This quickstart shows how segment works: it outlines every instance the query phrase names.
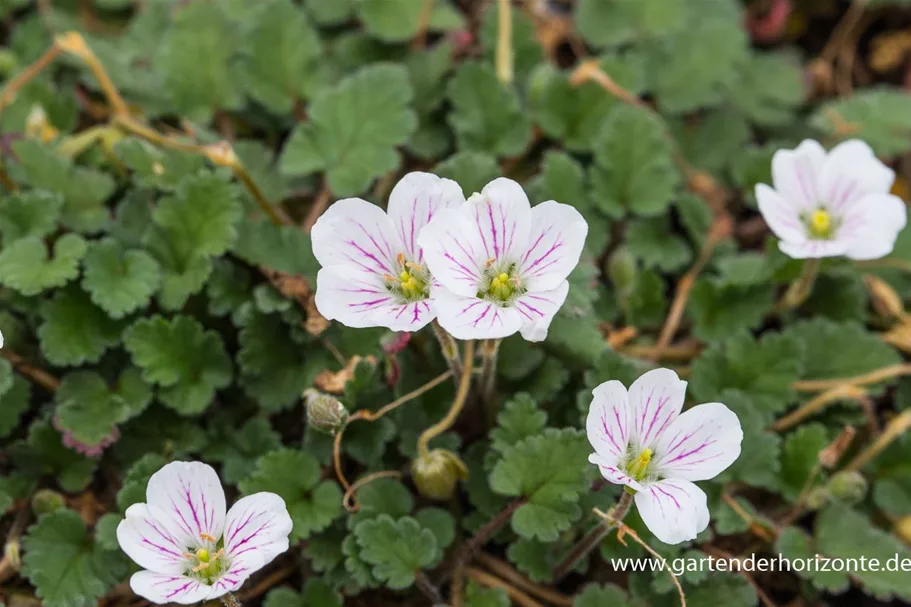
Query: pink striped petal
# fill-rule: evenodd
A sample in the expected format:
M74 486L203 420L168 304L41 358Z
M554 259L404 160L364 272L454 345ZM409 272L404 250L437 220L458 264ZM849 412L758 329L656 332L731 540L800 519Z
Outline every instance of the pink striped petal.
M849 249L852 243L849 239L839 239L832 240L807 240L803 242L793 242L779 241L779 249L793 259L802 259L831 257L845 255Z
M755 194L761 214L766 223L775 235L783 241L801 244L808 240L806 227L800 218L801 209L790 201L786 199L778 192L765 184L758 184L755 189Z
M696 481L713 478L733 463L740 455L743 432L737 415L722 403L709 403L696 406L679 415L660 436L656 445L653 466L660 476Z
M448 290L463 296L474 296L481 285L482 275L488 259L485 247L473 223L469 219L467 208L463 206L458 209L445 209L438 212L433 219L421 232L418 242L430 270L435 280Z
M795 150L778 150L772 157L772 172L774 187L788 202L794 205L801 211L809 211L817 208L821 201L819 187L820 178L826 158L826 152L818 142L811 140L804 140Z
M474 231L481 243L486 261L492 259L505 264L520 262L528 246L531 224L530 204L524 191L518 183L506 178L498 178L486 185L480 194L475 194L468 199L466 206Z
M444 329L457 339L489 339L506 337L519 331L524 319L515 307L505 307L474 297L467 297L452 292L444 288L439 288L432 291L438 315L438 320Z
M627 457L629 448L630 429L629 418L630 410L627 390L620 381L612 380L601 384L593 390L593 399L586 419L586 430L589 441L603 462L614 465Z
M894 181L894 172L879 160L865 142L858 140L848 140L834 147L827 156L820 175L820 198L825 207L837 216L846 211L853 202L868 194L888 194Z
M288 537L292 530L292 522L283 499L274 493L262 492L242 498L236 502L228 513L224 537L226 558L234 565L240 563L250 563L244 567L245 571L236 571L235 576L244 573L248 575L257 568L269 563L277 556L288 550L289 544Z
M230 592L236 591L244 584L251 574L262 567L266 563L262 563L258 560L261 555L248 555L246 558L232 562L228 570L221 575L212 585L206 598L208 600L216 599Z
M554 289L540 292L529 292L517 298L512 304L518 312L522 318L522 325L520 331L523 338L533 342L542 341L546 339L551 322L565 301L569 290L569 284L565 280Z
M589 456L589 462L596 465L604 478L614 484L629 486L632 489L638 491L642 490L643 486L618 467L618 464L609 457L603 456L597 453L594 453Z
M438 211L448 208L456 208L465 202L461 187L454 181L423 172L412 172L405 175L396 185L390 194L387 212L400 240L404 245L407 257L412 261L420 262L424 259L417 241L423 227L429 223Z
M535 291L542 291L556 288L578 264L588 230L588 224L580 213L573 207L553 201L546 201L532 208L529 244L520 261L519 273L526 287Z
M224 528L226 509L225 495L219 479L213 468L200 462L171 462L151 476L147 489L147 501L153 513L167 517L169 529L178 529L196 543L187 547L207 545L201 535L206 535L216 539L220 537Z
M663 434L679 416L685 398L686 382L680 380L676 373L668 369L660 368L649 371L638 378L630 387L629 392L631 432L630 440L637 452L647 448L655 449L655 445Z
M186 570L190 562L183 554L193 547L198 546L199 542L173 524L167 514L145 504L133 504L126 512L124 520L118 525L116 533L120 548L139 566L149 570L165 574L182 575Z
M211 588L195 579L181 575L171 575L149 571L141 571L134 574L130 580L130 586L133 592L153 603L162 604L195 604L206 599L209 595Z
M705 493L694 484L686 480L674 479L667 479L654 483L646 484L635 496L635 503L641 518L651 532L661 541L668 544L675 544L693 539L708 526L710 517Z
M377 274L398 275L397 256L406 251L390 219L381 208L361 199L353 198L337 201L321 216L311 230L311 239L314 254L321 266L343 266Z
M884 257L892 251L899 232L907 225L907 207L900 197L889 194L869 194L851 203L838 232L838 240L849 242L849 247L845 254L849 258L857 260L868 260Z

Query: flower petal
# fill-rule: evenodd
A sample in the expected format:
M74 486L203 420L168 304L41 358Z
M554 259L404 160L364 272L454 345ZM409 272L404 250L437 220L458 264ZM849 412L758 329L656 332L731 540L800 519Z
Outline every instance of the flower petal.
M212 585L206 598L208 600L216 599L228 593L238 590L246 581L252 573L264 566L260 559L260 555L248 555L244 558L233 561L229 567L228 571L224 572Z
M846 239L826 240L815 240L811 239L800 243L792 242L780 241L779 246L780 250L792 258L796 259L819 258L839 256L844 255L851 246L851 241Z
M513 305L522 317L522 326L520 330L522 337L528 341L536 342L545 340L551 323L555 315L566 300L569 289L569 282L565 280L554 289L540 292L529 292L517 298Z
M283 498L273 493L261 492L239 499L228 512L224 537L226 556L232 564L246 560L252 555L256 555L261 562L259 567L269 563L277 556L288 550L289 544L288 537L292 530L293 524ZM251 574L256 569L252 569L241 573Z
M801 222L799 214L801 209L792 203L766 184L756 184L755 193L759 208L764 220L777 237L788 242L803 243L808 239L806 228Z
M578 264L588 230L588 225L583 216L572 206L552 201L546 201L531 209L531 225L528 246L519 264L519 274L527 287L532 290L549 290L557 287Z
M820 177L820 200L832 213L839 214L845 211L851 203L868 194L888 194L894 181L894 172L879 160L865 142L858 140L848 140L834 147L829 153L824 163Z
M129 506L125 514L125 519L120 522L116 531L118 542L123 551L142 568L165 574L181 575L186 572L189 562L184 554L189 547L196 545L196 540L172 523L168 514L142 503Z
M521 328L523 319L516 307L503 307L475 297L468 297L454 293L441 286L432 292L437 311L437 318L441 326L456 339L490 339L506 337L515 333Z
M668 369L660 368L649 371L638 378L629 388L630 417L631 431L630 438L635 450L641 450L648 447L654 449L657 441L678 417L683 405L687 383L679 379L676 373Z
M668 544L675 544L693 539L708 526L710 518L705 493L690 481L678 479L667 479L645 485L643 489L635 494L635 502L640 516L650 531L661 541Z
M589 442L603 461L616 463L627 456L630 433L629 420L630 409L627 389L617 379L600 384L593 391L593 397L586 420L586 431Z
M206 543L200 538L203 534L218 539L221 535L224 528L226 509L225 495L220 481L213 468L200 462L171 462L150 477L147 489L147 502L156 515L160 512L169 519L169 529L179 529L196 543L189 546L201 546Z
M404 302L389 292L378 275L368 272L341 266L329 266L321 269L317 275L317 287L315 302L320 314L330 320L336 320L349 327L358 328L383 326L395 331L417 331L433 320L435 314L431 299L410 303Z
M404 245L407 257L412 261L421 262L423 258L417 239L423 227L429 223L434 215L442 209L458 207L466 201L461 188L454 180L441 178L431 173L419 172L412 172L405 175L396 185L391 192L387 209L388 216L396 230L400 240Z
M518 183L506 178L498 178L487 184L480 194L475 194L469 198L465 206L470 216L475 230L482 244L486 260L494 259L507 264L519 262L528 245L531 223L530 204L524 191Z
M642 490L643 486L623 471L619 469L617 462L611 461L610 457L605 457L598 453L594 453L589 455L589 462L597 466L603 477L608 481L614 484L625 485L637 491Z
M483 244L477 231L469 218L467 209L463 206L458 209L445 209L438 212L433 219L420 233L418 241L429 269L435 280L448 290L463 296L472 296L477 293L487 258Z
M774 187L786 200L795 205L802 211L814 209L820 204L819 188L820 178L826 158L826 153L824 149L818 142L811 140L804 140L795 150L778 150L772 157L772 172Z
M361 199L353 198L336 201L318 220L311 230L311 239L314 254L322 267L340 265L378 274L398 275L397 255L406 252L390 219L381 208Z
M850 241L850 245L845 254L849 258L857 260L866 260L884 257L892 251L899 232L905 228L907 221L907 207L900 197L889 194L869 194L853 202L843 218L843 223L839 230L838 239Z
M653 465L660 475L694 481L713 478L733 463L740 456L743 433L738 416L722 403L707 403L692 408L678 416L660 437L655 449L656 455Z
M154 603L161 604L177 603L182 604L194 604L206 599L210 592L210 587L192 578L181 575L171 575L146 571L141 571L132 575L130 579L130 586L134 593Z

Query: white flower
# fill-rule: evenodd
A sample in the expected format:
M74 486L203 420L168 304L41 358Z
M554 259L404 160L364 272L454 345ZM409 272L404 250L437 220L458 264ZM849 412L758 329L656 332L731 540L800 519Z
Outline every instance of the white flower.
M635 491L635 502L642 520L658 539L670 545L693 539L708 526L709 518L706 496L693 482L713 478L733 463L740 456L743 434L737 415L721 403L702 404L681 413L687 385L674 372L667 369L657 369L645 373L631 385L629 391L618 381L604 382L595 389L587 420L587 436L595 451L588 460L597 465L605 479Z
M417 331L433 320L436 313L431 287L433 279L427 269L417 240L422 228L443 209L465 202L461 188L453 181L427 173L413 172L404 176L391 192L388 205L388 214L379 207L361 199L353 198L336 201L319 219L311 230L313 252L322 267L317 277L316 307L325 318L356 328L383 326L395 331Z
M588 228L586 221L573 207L553 201L544 202L532 208L521 186L509 179L500 178L491 182L459 208L443 210L426 226L419 239L430 269L441 288L433 287L439 323L457 339L502 338L519 331L529 341L543 341L553 317L565 300L569 287L566 278L578 263Z
M761 213L771 229L780 239L779 247L788 255L798 259L843 256L858 260L880 258L891 252L898 234L906 225L906 207L901 199L889 193L894 179L894 172L878 160L868 145L860 140L850 140L837 145L828 154L817 141L805 140L795 150L778 150L772 158L772 173L774 189L764 184L756 185L756 195Z
M292 522L282 498L272 493L257 493L238 500L226 515L225 495L218 477L211 467L203 463L172 462L151 476L147 489L147 503L134 504L126 512L126 517L117 528L118 542L126 554L144 569L131 577L130 584L133 592L157 604L171 603L190 604L219 597L240 587L249 576L288 549Z

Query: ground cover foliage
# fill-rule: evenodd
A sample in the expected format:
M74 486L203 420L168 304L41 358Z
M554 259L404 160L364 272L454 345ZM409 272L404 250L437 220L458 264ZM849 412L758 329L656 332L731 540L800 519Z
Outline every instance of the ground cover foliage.
M911 349L911 328L902 303L911 297L911 233L904 231L888 258L872 261L826 260L810 297L795 311L776 304L802 267L781 253L755 208L754 185L770 181L770 154L810 136L828 145L860 137L897 171L896 194L908 196L911 108L906 77L910 9L905 2L678 0L601 0L498 2L475 0L60 0L0 0L0 331L0 528L6 549L0 565L0 602L68 607L141 605L125 582L135 566L119 551L114 531L128 506L143 501L148 477L168 461L197 459L217 467L231 499L262 490L281 494L293 519L292 548L237 593L245 605L320 607L338 605L428 605L433 600L466 607L522 605L677 605L681 599L668 572L617 573L610 557L647 557L644 547L614 534L559 581L553 568L620 495L589 463L583 420L595 386L613 378L628 384L649 368L668 365L689 381L688 404L721 401L738 414L744 430L743 455L727 472L702 485L710 497L711 525L694 542L666 547L652 537L633 511L625 523L663 557L744 556L911 558L911 383L904 357ZM403 342L385 330L351 329L321 319L312 301L317 269L307 230L331 201L357 195L383 206L398 177L414 169L456 179L468 195L501 174L522 182L534 202L552 199L575 206L590 223L585 255L570 279L570 296L540 345L511 336L500 348L495 412L472 399L455 426L430 445L458 453L470 472L450 501L422 498L408 474L419 434L445 415L456 388L446 380L376 421L352 421L339 448L340 467L349 481L392 471L357 490L352 513L333 465L333 439L305 423L305 390L334 394L349 412L377 410L447 371L446 362L428 329ZM685 572L678 579L689 606L911 601L908 572L804 572L750 574Z

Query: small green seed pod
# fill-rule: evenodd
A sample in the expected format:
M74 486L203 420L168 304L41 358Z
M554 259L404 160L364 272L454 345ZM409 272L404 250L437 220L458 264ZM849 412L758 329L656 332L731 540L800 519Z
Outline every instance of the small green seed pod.
M332 435L336 434L347 421L349 413L339 400L329 395L321 393L313 389L306 389L303 395L306 401L306 416L308 425L319 431Z
M863 500L867 493L868 487L867 481L861 473L856 471L841 471L832 476L828 484L828 490L832 497L846 503L851 504L857 503Z
M31 506L34 513L38 515L51 513L65 507L65 498L59 493L50 489L39 489L34 494L31 501Z
M436 449L414 460L412 464L412 475L416 486L420 494L429 499L444 501L450 499L453 495L459 480L468 480L468 468L457 455L449 451L441 449Z

